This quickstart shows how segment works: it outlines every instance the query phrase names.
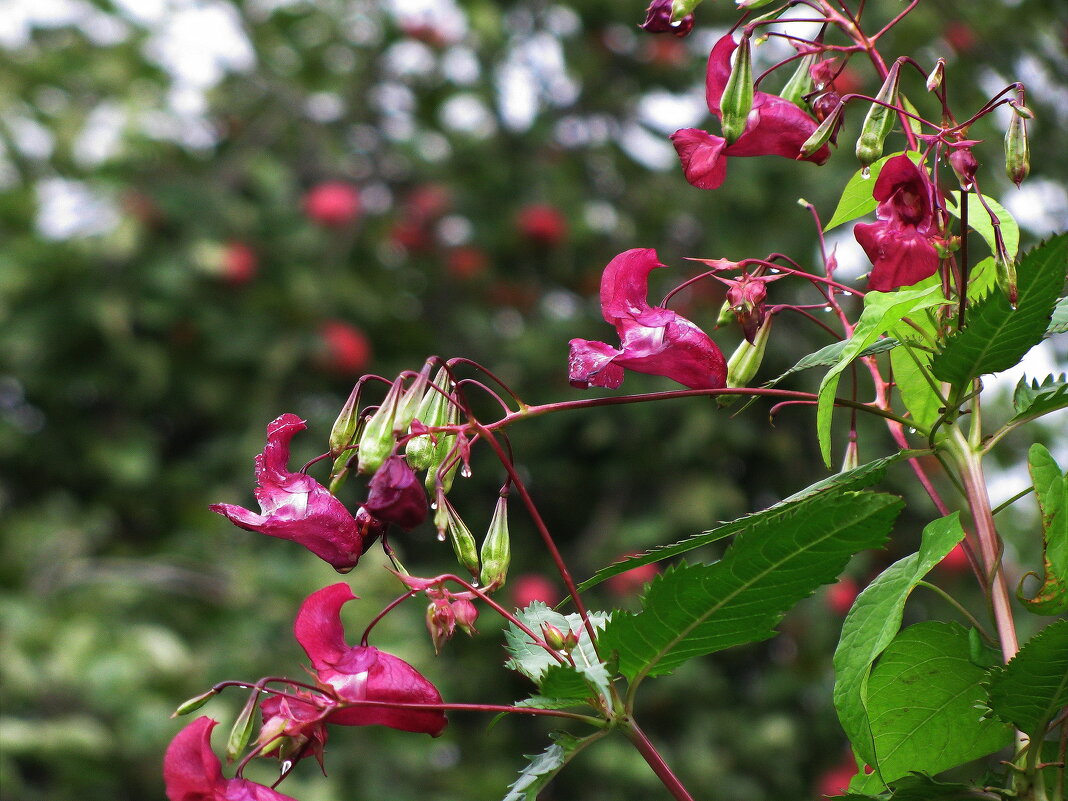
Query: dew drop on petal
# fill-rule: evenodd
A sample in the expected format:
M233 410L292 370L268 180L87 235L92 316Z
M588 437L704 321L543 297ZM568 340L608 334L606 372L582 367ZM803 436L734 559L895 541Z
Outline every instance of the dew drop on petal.
M445 542L446 540L446 532L444 531L439 530L437 536L438 541L441 542Z

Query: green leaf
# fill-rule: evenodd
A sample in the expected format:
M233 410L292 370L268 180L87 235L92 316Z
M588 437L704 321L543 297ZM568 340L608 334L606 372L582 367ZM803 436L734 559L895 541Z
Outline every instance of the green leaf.
M928 572L943 559L965 535L959 520L959 511L951 515L932 521L924 529L919 550L888 567L859 595L844 622L841 637L834 656L835 680L833 699L844 730L858 756L873 765L877 756L874 750L865 690L872 664L893 640L899 630L906 601L911 593Z
M1063 408L1068 407L1068 374L1062 374L1058 377L1051 375L1046 377L1041 384L1035 379L1029 384L1026 378L1021 378L1014 392L1013 403L1017 413L1008 424L1017 424Z
M736 645L770 638L785 612L821 585L834 581L854 552L882 546L903 504L899 498L881 493L848 493L819 499L820 503L794 504L781 517L767 518L738 535L721 560L712 564L680 565L658 576L646 589L640 614L616 612L600 637L601 652L618 654L620 672L631 680L668 673L686 660Z
M865 176L863 170L858 170L847 182L834 213L824 229L825 232L841 224L863 216L876 210L878 203L872 195L874 185L883 166L889 159L901 155L902 150L883 157L870 165L869 174ZM909 152L910 158L917 163L922 159L922 154L915 152Z
M940 417L944 402L925 376L930 374L930 365L933 355L930 351L907 345L893 350L890 355L890 359L895 384L903 402L911 417L919 427L928 428Z
M987 211L975 193L968 193L968 226L982 237L990 249L992 254L996 254L994 227ZM1002 236L1009 257L1015 258L1019 248L1020 233L1018 224L1010 213L994 199L984 195L983 197L990 209L999 219ZM947 201L947 210L956 217L960 219L960 191L953 191Z
M566 616L556 612L540 601L535 601L516 616L535 633L540 635L542 624L549 623L564 632L571 630L579 635L578 643L571 653L575 666L562 664L513 623L505 633L506 649L513 657L505 663L507 667L525 675L537 684L542 695L573 700L583 699L599 692L607 695L609 679L608 671L600 660L579 615L575 613ZM603 629L609 617L606 613L591 613L590 618L595 630Z
M1046 627L1027 642L1010 662L993 675L989 683L989 704L994 713L1003 720L1011 723L1033 739L1041 739L1052 718L1068 704L1068 621L1063 619Z
M838 494L846 491L863 489L881 481L888 465L914 455L927 453L927 451L903 451L859 466L849 471L829 476L782 500L765 510L750 514L709 531L693 535L685 539L668 545L658 546L644 553L625 558L600 570L590 578L578 585L579 591L584 591L599 584L608 578L638 567L667 559L713 543L748 529L754 525L763 524L782 517L788 513L790 507L830 493Z
M790 369L768 382L765 386L771 387L776 385L790 375L809 368L824 366L832 366L840 361L842 353L849 344L849 340L842 340L828 345L802 358ZM857 357L873 355L892 350L900 344L897 339L888 338L878 340L860 352Z
M1068 297L1060 299L1054 309L1050 323L1044 336L1048 337L1060 333L1068 333Z
M584 743L582 739L562 733L553 733L551 736L554 742L538 755L526 756L531 761L521 772L518 778L510 785L508 793L502 801L536 801L538 794L545 786L567 763L580 749Z
M1068 234L1062 234L1026 253L1017 268L1018 286L1018 307L1013 310L1002 292L994 291L975 303L969 311L965 328L949 337L943 349L934 359L932 365L935 377L963 388L979 375L1002 371L1017 364L1027 351L1042 339L1049 324L1054 307L1063 288L1068 261Z
M977 705L983 696L982 683L987 679L987 671L971 662L968 630L958 624L930 621L911 626L900 633L888 647L871 673L867 683L866 696L876 757L872 775L858 774L851 783L850 790L856 792L878 791L881 787L914 771L934 774L996 751L1012 743L1012 728L993 719L983 719Z
M1029 469L1040 510L1043 534L1044 579L1040 590L1029 600L1018 589L1017 596L1029 610L1038 614L1053 615L1068 612L1068 474L1063 473L1049 451L1037 442L1030 448L1028 456Z
M817 410L817 431L822 455L826 464L830 467L830 429L834 400L841 374L847 366L882 334L902 319L924 309L946 303L939 285L922 289L900 290L885 293L876 291L868 292L864 300L864 309L838 361L826 374L820 386Z
M564 709L578 707L589 707L588 699L575 697L550 697L538 694L534 694L527 698L516 702L512 706L519 708L558 709ZM510 713L502 713L502 715L506 715Z

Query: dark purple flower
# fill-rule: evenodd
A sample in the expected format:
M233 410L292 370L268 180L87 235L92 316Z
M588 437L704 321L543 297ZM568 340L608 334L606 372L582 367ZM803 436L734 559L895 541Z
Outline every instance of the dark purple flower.
M688 14L679 20L672 23L672 0L654 0L647 9L646 19L639 27L647 32L656 33L671 33L678 37L684 37L690 33L694 25L694 17L693 13Z
M253 491L261 509L261 514L230 504L213 504L208 508L225 516L236 525L244 529L299 543L333 566L338 572L346 572L355 566L363 550L362 540L355 520L342 503L312 477L300 472L292 473L287 468L291 440L296 433L306 428L306 423L295 415L286 413L280 416L267 426L267 442L262 453L255 458L255 471L258 487Z
M324 706L320 698L311 692L297 688L293 691L297 697L271 695L260 704L263 723L257 742L263 749L260 756L277 756L280 761L292 764L307 756L314 756L320 767L323 768L323 752L327 738L327 729L325 721Z
M904 154L890 159L884 164L873 188L873 197L879 201L875 223L859 223L854 228L854 235L873 264L868 284L870 290L885 291L914 284L934 274L938 270L939 258L936 243L941 241L933 211L933 186L924 170Z
M576 339L570 341L569 378L572 385L581 388L596 386L615 388L622 384L625 368L648 374L665 376L693 389L718 388L725 386L726 364L722 353L706 334L689 320L666 308L650 306L647 301L649 272L661 266L655 250L638 248L619 254L607 266L602 274L600 294L603 318L617 329L622 348L617 349L605 343Z
M373 475L369 483L369 495L362 508L379 520L388 523L393 523L406 530L410 530L424 521L428 513L428 504L426 494L420 481L403 456L393 455L388 458Z
M442 704L441 696L433 685L409 664L397 657L370 646L347 646L340 617L341 606L355 597L347 584L342 582L323 588L307 597L297 615L294 628L296 638L310 659L320 685L331 690L343 702L371 701L407 704ZM353 726L382 725L401 730L439 735L448 722L442 710L396 707L355 705L336 710L327 717L327 723Z
M791 101L760 91L755 91L745 130L733 144L728 145L724 139L699 129L681 129L671 137L689 182L700 189L715 189L722 183L726 174L726 156L754 156L777 155L793 159L800 158L801 148L819 124ZM711 113L720 118L722 95L731 71L731 56L737 45L728 33L717 42L710 54L706 76L706 102ZM821 165L830 157L829 149L825 146L803 159Z
M170 801L296 801L291 797L251 781L241 778L225 779L222 774L220 761L211 749L210 742L211 732L217 721L202 715L181 730L172 741L166 750L163 763L163 772L167 796Z
M747 342L753 343L757 332L763 324L766 317L766 308L767 282L778 279L779 275L766 278L745 273L737 279L729 281L726 298L741 326Z

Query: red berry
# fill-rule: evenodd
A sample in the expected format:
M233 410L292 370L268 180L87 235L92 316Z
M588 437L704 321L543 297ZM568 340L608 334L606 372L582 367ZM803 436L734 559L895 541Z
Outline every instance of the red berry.
M558 245L567 237L568 229L566 221L561 213L555 207L545 204L533 204L522 209L517 216L517 229L522 236L534 244L549 247Z
M356 220L361 209L361 202L357 188L351 184L339 181L333 181L317 184L304 196L304 210L309 219L321 225L329 227L343 227Z
M371 345L365 334L358 328L342 321L327 321L320 327L320 335L326 351L325 363L328 368L339 373L350 374L361 372L371 360Z
M541 601L552 607L560 600L559 591L550 580L539 574L523 574L516 577L510 582L510 593L512 604L517 608L523 609L534 601Z
M250 281L255 275L258 270L258 259L256 253L248 244L238 241L231 241L225 245L222 263L222 275L227 282L234 285L241 285Z
M829 587L825 596L826 605L837 615L844 616L849 612L858 594L859 590L856 580L844 575L836 584Z
M605 585L609 592L619 598L627 598L640 592L649 581L659 574L659 567L655 564L651 563L639 566L611 577L605 580ZM635 554L623 555L630 556Z

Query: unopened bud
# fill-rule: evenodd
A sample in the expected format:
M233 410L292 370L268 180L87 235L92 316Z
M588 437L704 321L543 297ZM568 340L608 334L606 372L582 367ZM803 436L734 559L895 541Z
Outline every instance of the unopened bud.
M960 184L963 191L970 191L974 186L974 179L979 165L970 147L964 147L951 150L948 159L949 163Z
M942 84L944 79L945 63L944 59L939 58L934 68L928 76L926 80L926 87L929 92L935 92Z
M480 567L477 543L469 528L459 516L441 492L438 497L438 512L444 507L446 518L445 531L458 561L460 565L474 577L478 578L480 574Z
M213 689L189 699L180 704L171 716L173 718L188 714L201 708L220 691Z
M500 587L505 583L510 562L510 539L507 516L507 496L501 496L498 500L489 527L481 548L481 562L480 583L487 592Z
M723 91L720 104L722 133L728 145L734 143L745 131L748 116L753 104L754 94L754 85L752 71L751 43L748 36L744 36L735 52L731 72Z
M462 460L458 453L452 453L458 438L456 434L439 434L433 457L426 476L425 485L427 491L436 494L439 488L442 492L446 493L450 490L457 471ZM455 402L448 401L446 411L446 425L456 425L459 421L459 410Z
M765 279L745 274L729 286L726 294L726 298L743 330L746 340L752 344L766 316L766 307L765 302L767 291Z
M994 225L996 279L1000 288L1005 294L1011 307L1016 309L1018 298L1018 288L1015 258L1008 253L999 225Z
M825 117L817 128L803 144L800 150L800 157L805 158L809 157L830 141L835 136L843 121L844 105L840 101L829 114Z
M735 321L736 317L735 312L730 301L725 300L722 305L718 314L715 327L718 328L729 325Z
M477 609L471 600L464 598L458 598L452 602L451 607L454 618L457 626L469 636L473 636L478 633L475 624L479 614Z
M357 434L360 418L358 405L362 387L362 383L357 383L353 388L347 400L343 406L331 430L329 441L330 453L335 456L341 454L345 448L353 443Z
M242 753L250 739L254 721L254 714L258 705L259 695L258 691L253 691L245 705L235 721L228 737L226 749L226 757L228 762L233 762Z
M859 466L859 448L856 439L851 439L847 445L843 460L842 466L840 472L846 472L854 469Z
M428 606L426 614L426 624L432 640L436 654L440 654L441 648L454 634L456 622L451 605L443 598L434 598Z
M263 724L257 738L257 744L260 748L259 756L269 756L276 751L281 751L284 741L289 738L284 736L287 723L285 717L277 716Z
M896 114L893 108L898 92L900 62L895 62L891 67L875 99L864 120L856 147L856 156L865 168L882 156L885 138L893 128Z
M727 373L726 386L732 388L746 387L758 371L763 359L772 323L773 316L768 315L758 330L752 344L747 340L743 340L729 359L727 365ZM721 407L729 406L737 399L733 396L726 395L717 397L717 401Z
M565 644L565 636L559 628L552 624L544 621L541 626L541 630L542 636L548 646L554 650L559 651L564 650Z
M409 387L403 391L397 405L393 426L393 434L398 435L404 434L416 416L425 394L427 387L430 369L434 363L434 359L428 359L420 373L414 379Z
M414 416L424 425L431 428L447 424L449 400L448 394L449 382L448 373L443 367L437 374L432 385L428 387ZM409 439L406 444L405 455L412 468L416 470L428 469L433 463L436 452L435 438L440 440L440 435L423 434Z
M798 66L780 93L780 97L791 102L800 107L805 108L805 96L813 92L814 86L811 71L817 59L817 53L810 53L799 60Z
M397 409L403 388L399 379L392 384L381 405L365 423L359 440L358 451L358 471L364 474L375 473L395 449L395 437L393 432Z
M1026 119L1032 116L1028 110L1026 115L1021 111L1022 107L1009 103L1013 111L1004 140L1006 173L1010 179L1019 187L1029 174L1030 166L1029 146L1026 125Z

